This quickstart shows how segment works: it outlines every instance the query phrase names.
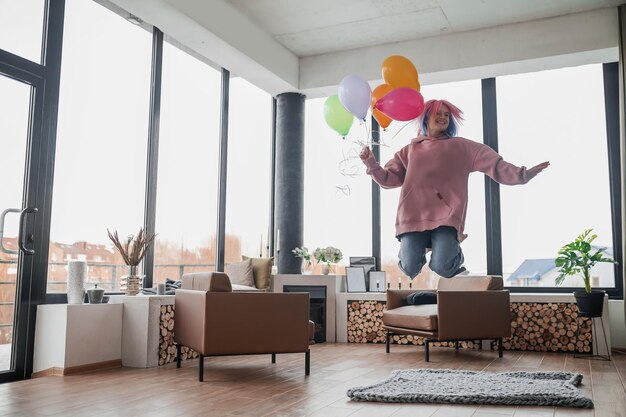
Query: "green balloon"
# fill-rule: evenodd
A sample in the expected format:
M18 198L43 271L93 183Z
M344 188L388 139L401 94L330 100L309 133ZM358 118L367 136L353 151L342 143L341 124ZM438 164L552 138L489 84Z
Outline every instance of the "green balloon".
M354 117L351 113L346 110L339 100L338 95L335 94L327 98L324 104L324 117L326 122L330 127L341 135L345 137L348 133L353 123Z

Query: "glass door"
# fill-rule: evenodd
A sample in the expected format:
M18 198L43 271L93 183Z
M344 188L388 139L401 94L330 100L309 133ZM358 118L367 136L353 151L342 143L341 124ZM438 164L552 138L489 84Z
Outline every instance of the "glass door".
M34 126L41 125L34 109L38 108L37 81L28 82L20 79L17 75L10 77L3 74L3 68L0 64L0 381L23 379L29 329L34 323L28 321L28 302L31 284L32 266L39 255L34 252L35 230L34 224L38 209L29 203L31 192L36 182L32 167L43 162L35 154L40 136Z

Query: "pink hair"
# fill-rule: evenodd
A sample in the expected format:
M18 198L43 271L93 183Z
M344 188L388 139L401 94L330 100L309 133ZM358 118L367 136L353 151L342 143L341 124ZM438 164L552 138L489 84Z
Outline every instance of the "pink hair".
M450 124L448 130L448 135L451 137L456 136L458 126L463 119L463 112L457 107L448 101L446 100L429 100L424 105L424 111L418 119L418 124L422 129L423 133L426 134L427 130L427 120L430 114L436 114L444 104L450 110Z

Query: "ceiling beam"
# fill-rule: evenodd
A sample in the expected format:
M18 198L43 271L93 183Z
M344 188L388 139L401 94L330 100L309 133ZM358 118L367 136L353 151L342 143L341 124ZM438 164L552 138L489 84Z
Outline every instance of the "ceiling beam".
M618 60L618 17L616 7L591 11L453 34L306 57L300 59L300 91L312 98L335 94L339 83L346 74L358 74L375 85L381 82L380 66L386 57L397 54L406 56L417 66L422 85L490 77L507 74L536 71L547 69L601 62L609 62Z

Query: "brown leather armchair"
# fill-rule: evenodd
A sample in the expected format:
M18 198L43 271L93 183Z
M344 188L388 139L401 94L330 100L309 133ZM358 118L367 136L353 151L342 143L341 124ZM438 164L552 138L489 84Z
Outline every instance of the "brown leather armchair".
M395 334L413 335L424 337L425 343L425 360L429 362L429 342L454 341L457 349L459 340L473 340L494 339L498 340L499 357L503 356L502 338L511 336L510 313L510 295L508 290L504 290L502 278L498 276L485 276L481 277L462 277L439 280L437 291L437 305L406 305L405 297L415 290L388 290L386 310L383 314L383 327L387 329L386 350L389 354L391 336Z
M309 293L233 293L229 277L223 273L196 273L183 275L182 286L175 294L174 339L177 349L177 369L181 366L180 346L186 346L196 351L199 355L199 381L203 381L204 357L252 354L272 354L272 363L275 363L277 353L305 352L305 374L310 375L310 354L309 345L314 333L314 328L309 320Z

